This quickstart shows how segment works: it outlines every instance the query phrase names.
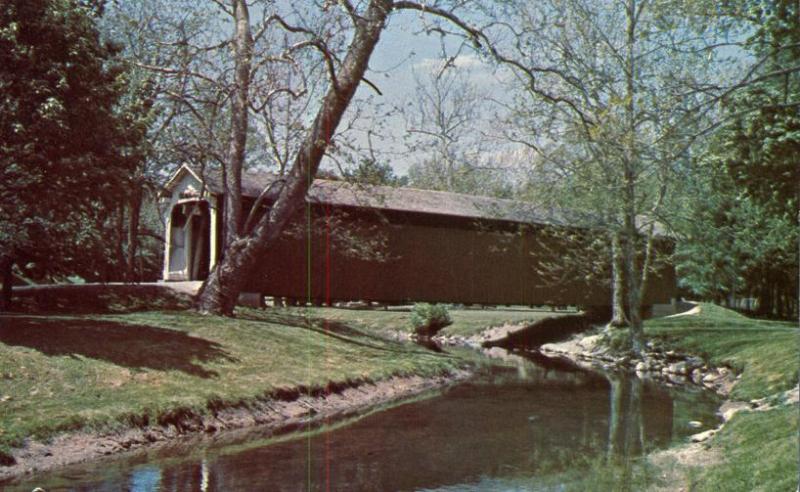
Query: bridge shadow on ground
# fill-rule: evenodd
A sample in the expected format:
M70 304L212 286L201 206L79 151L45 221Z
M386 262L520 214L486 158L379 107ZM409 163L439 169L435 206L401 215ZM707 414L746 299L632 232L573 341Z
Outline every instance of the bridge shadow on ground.
M309 317L271 311L262 311L257 315L244 314L236 315L241 319L245 319L295 327L312 331L348 343L381 351L408 354L431 355L432 350L414 350L410 344L396 344L381 336L351 326L343 322L314 317Z
M511 333L505 338L484 343L483 347L522 348L535 348L547 343L559 342L568 339L573 335L590 329L593 323L598 321L581 314L566 316L547 318L528 326L521 330Z
M0 342L7 345L31 348L49 356L79 356L108 362L132 369L149 369L165 371L173 370L203 378L218 377L217 373L204 368L200 363L215 361L235 361L218 343L189 335L184 332L147 326L81 319L40 319L24 317L7 317L0 321Z
M14 288L13 311L34 314L82 314L119 313L149 310L180 310L188 308L191 304L191 296L185 293L178 292L164 285L144 284L135 285L109 284L77 284L73 285L45 285Z

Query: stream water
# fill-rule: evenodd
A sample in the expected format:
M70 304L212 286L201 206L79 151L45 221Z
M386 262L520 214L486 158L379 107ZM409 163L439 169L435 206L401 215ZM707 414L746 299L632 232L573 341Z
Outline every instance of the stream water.
M576 368L570 364L531 353L505 356L498 366L489 364L472 379L432 396L363 417L346 426L272 442L250 439L236 445L218 446L210 445L140 457L110 465L71 468L34 481L8 486L12 490L29 490L38 485L48 490L215 491L259 490L272 491L323 490L346 491L450 491L561 490L586 468L613 457L617 463L640 455L644 450L666 446L717 424L715 412L719 402L713 394L685 388L671 389L624 375L605 375Z

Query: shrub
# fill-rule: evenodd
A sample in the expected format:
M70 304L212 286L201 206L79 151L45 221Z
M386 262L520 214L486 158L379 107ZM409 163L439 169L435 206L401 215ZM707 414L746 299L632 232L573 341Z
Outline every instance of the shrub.
M416 303L412 311L410 320L416 334L423 337L429 337L434 335L443 328L451 324L452 320L449 314L447 305L440 304Z

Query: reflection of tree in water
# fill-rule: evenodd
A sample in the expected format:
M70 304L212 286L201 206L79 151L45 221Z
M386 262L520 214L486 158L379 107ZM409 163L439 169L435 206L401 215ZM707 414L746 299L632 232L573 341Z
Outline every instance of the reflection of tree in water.
M636 458L640 457L645 449L645 434L642 403L643 384L640 379L631 377L621 377L614 375L609 375L610 389L610 406L608 447L607 456L609 460L621 467L622 475L622 486L629 486L633 463Z

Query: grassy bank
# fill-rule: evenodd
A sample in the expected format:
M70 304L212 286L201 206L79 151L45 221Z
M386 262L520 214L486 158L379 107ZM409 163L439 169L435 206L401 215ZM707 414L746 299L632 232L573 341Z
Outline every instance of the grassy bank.
M459 358L389 341L344 322L325 323L308 319L296 313L242 310L236 319L206 317L188 312L142 312L117 315L41 316L24 315L0 317L0 447L19 446L27 436L41 440L61 431L84 429L101 430L148 423L166 423L177 414L188 411L205 414L222 405L245 404L250 400L295 391L310 391L365 380L377 381L396 375L428 375L448 373L464 363Z
M509 324L530 324L551 317L575 313L555 312L548 310L521 309L449 309L453 323L440 331L441 335L468 337L476 335L489 328ZM284 312L295 315L302 313L315 318L343 322L376 334L387 335L398 332L412 333L413 329L409 321L409 311L391 310L340 309L316 307L310 308L285 308L279 312Z
M721 463L688 469L688 490L713 491L794 491L797 486L798 446L798 405L781 403L779 395L797 385L800 362L800 331L795 323L788 323L751 319L729 310L710 304L701 304L699 314L647 321L645 328L647 336L681 352L700 355L716 366L726 365L735 369L742 376L731 392L731 399L743 400L770 397L776 407L768 411L738 412L710 442L711 449L722 456Z
M739 412L713 440L712 446L722 452L724 462L696 470L692 479L693 490L710 492L723 490L728 491L795 491L798 485L798 410L796 404L783 406L770 410L758 412Z
M798 363L800 359L800 331L795 323L770 321L748 318L733 311L711 304L700 304L700 314L650 320L645 325L646 336L662 343L667 347L683 352L701 356L714 366L729 366L741 374L741 378L730 395L732 399L747 400L764 397L789 389L798 384Z

